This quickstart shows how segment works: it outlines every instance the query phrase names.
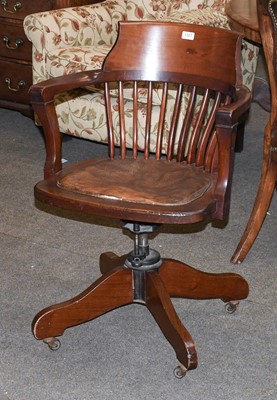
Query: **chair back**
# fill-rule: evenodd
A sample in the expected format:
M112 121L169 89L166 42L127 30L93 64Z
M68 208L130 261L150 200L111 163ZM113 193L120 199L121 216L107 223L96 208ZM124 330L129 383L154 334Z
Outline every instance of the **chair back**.
M241 37L236 33L221 29L189 24L153 22L120 22L117 41L105 60L102 67L104 71L125 70L142 70L146 79L157 79L156 73L165 72L186 75L186 79L189 79L189 83L224 91L230 90L230 85L237 86L242 85L242 80L240 64L241 58ZM136 25L136 30L131 26Z
M120 156L125 159L129 143L135 158L142 149L145 159L150 156L150 144L156 148L156 159L166 155L168 160L175 158L180 162L184 161L204 167L208 171L216 171L218 163L218 136L216 130L216 121L219 109L236 99L236 89L241 87L240 59L241 51L241 36L230 31L200 26L171 23L125 22L120 24L118 39L106 59L95 83L105 81L105 99L107 110L107 123L111 158L115 157L115 146L120 146Z

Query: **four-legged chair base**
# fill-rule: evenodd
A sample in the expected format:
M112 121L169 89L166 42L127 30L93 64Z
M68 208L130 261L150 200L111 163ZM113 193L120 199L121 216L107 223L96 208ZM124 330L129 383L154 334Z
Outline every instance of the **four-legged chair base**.
M166 338L172 346L181 365L177 372L181 377L186 371L197 367L197 355L193 339L179 318L171 301L170 297L180 297L192 299L221 299L225 302L240 300L246 298L248 294L248 284L240 275L232 273L212 274L199 271L185 264L173 259L163 259L161 267L152 271L140 271L128 268L124 264L127 255L119 257L112 253L103 253L100 258L100 269L103 275L87 289L77 296L67 301L48 307L37 314L33 321L32 327L34 335L37 339L42 339L47 343L52 343L55 337L63 334L66 329L94 319L113 309L132 303L144 304L152 314Z

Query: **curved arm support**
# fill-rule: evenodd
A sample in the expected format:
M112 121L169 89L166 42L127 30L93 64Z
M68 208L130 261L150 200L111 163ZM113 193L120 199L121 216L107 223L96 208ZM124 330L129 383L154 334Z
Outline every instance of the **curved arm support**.
M219 155L219 167L217 185L215 191L215 195L218 201L216 210L213 216L215 219L224 220L227 218L230 206L230 197L232 178L234 159L234 152L237 128L238 124L246 115L250 107L251 101L251 93L247 88L243 87L237 91L237 101L228 105L222 107L218 109L216 117L216 125Z
M29 90L29 94L31 102L34 106L38 103L47 103L54 100L55 96L65 91L68 91L93 84L93 80L99 75L100 70L92 70L90 71L85 71L53 78L36 84L31 86Z
M94 79L99 74L95 71L82 72L72 75L63 76L45 81L32 86L29 91L30 99L34 110L37 115L39 120L43 127L46 146L46 159L44 169L44 175L45 179L62 169L62 165L61 161L62 153L61 149L62 145L61 136L59 128L58 120L55 108L55 102L54 100L56 95L66 90L72 90L87 85L92 84Z
M250 90L244 86L236 91L236 101L230 104L221 107L217 110L216 121L216 127L224 127L228 126L229 127L234 125L241 121L241 119L245 118L245 114L249 111L252 99Z

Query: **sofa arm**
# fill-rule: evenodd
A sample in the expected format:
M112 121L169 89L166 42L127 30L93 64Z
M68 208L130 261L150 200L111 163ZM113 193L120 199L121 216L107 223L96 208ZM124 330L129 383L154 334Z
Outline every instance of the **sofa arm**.
M33 82L35 83L47 79L47 75L45 71L45 61L49 53L54 50L60 48L67 48L106 44L111 46L114 42L117 36L117 29L118 21L125 19L126 13L126 5L124 0L106 0L105 2L79 7L74 7L56 10L47 12L32 14L26 17L23 23L24 30L27 37L32 43L33 59Z

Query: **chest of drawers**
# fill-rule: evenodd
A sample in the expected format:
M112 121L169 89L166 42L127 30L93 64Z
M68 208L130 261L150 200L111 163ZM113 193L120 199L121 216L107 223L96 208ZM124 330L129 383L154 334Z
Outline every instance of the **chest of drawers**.
M16 110L29 117L33 117L33 112L29 101L28 90L32 83L32 48L24 33L22 24L25 16L32 13L41 12L48 10L96 3L100 0L6 0L0 0L0 107Z

